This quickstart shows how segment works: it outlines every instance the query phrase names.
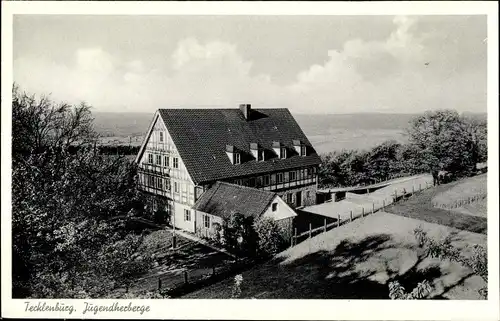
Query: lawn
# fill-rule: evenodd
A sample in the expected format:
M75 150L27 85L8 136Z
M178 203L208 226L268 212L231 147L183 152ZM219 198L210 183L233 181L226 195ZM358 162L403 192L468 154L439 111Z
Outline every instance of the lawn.
M486 177L483 178L479 176L460 181L449 183L425 190L405 201L386 207L386 211L395 214L428 222L447 226L476 233L487 234L487 223L486 214L484 217L478 216L474 216L458 211L434 207L434 202L436 198L441 199L448 199L460 197L467 195L468 191L473 190L472 186L476 186L474 190L478 192L478 182L485 181ZM466 181L471 179L471 183Z
M467 245L478 244L486 246L486 236L482 234L472 233L387 213L378 212L307 240L279 254L274 260L242 273L241 298L286 299L388 299L388 281L397 280L408 289L412 289L417 283L426 279L433 285L432 298L453 299L479 299L478 290L484 286L484 281L468 269L454 262L422 257L412 233L415 228L420 226L432 237L440 239L449 234L453 234L453 244L463 250ZM203 298L209 299L230 298L234 280L230 278L213 285L187 295L183 298ZM469 251L461 250L465 255Z
M487 174L483 174L477 176L465 179L455 183L449 189L434 196L432 200L433 205L439 208L450 209L453 211L465 214L487 218Z

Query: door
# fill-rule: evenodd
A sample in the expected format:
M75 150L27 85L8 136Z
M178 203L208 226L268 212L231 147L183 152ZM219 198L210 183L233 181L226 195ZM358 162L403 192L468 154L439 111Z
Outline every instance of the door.
M302 204L302 192L300 191L299 190L296 194L296 207L300 207Z

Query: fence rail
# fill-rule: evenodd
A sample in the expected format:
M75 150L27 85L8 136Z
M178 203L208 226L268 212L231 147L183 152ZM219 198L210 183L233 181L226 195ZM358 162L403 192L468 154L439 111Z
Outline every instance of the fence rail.
M335 222L327 224L327 220L325 217L323 226L320 226L313 229L311 224L309 224L309 230L301 233L297 233L297 228L295 228L294 233L291 237L290 242L291 247L298 244L299 242L325 232L332 229L349 223L361 217L383 210L388 206L401 201L404 201L415 195L416 195L433 186L434 185L425 180L425 183L420 182L418 186L412 185L411 190L407 190L403 187L399 194L397 188L389 197L385 197L376 201L371 200L371 206L365 211L365 205L370 203L363 204L356 209L350 210L348 214L346 213L338 214ZM373 196L375 193L367 193L368 196Z

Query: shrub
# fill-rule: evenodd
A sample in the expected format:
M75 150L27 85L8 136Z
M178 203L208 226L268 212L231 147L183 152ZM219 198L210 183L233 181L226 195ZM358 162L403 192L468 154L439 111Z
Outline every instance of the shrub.
M254 227L258 238L258 251L259 255L264 256L272 256L278 253L282 248L284 244L284 240L282 236L281 230L277 223L273 219L267 218L260 218L255 221Z

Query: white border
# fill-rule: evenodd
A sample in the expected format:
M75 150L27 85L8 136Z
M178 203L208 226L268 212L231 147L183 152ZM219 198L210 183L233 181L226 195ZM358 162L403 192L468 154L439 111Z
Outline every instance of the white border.
M2 261L2 317L42 318L47 317L82 318L158 318L191 319L289 319L328 320L335 319L352 320L367 319L390 320L499 320L499 299L498 264L499 244L498 240L499 214L498 198L493 197L499 194L498 183L498 69L498 2L389 2L338 3L330 2L102 2L56 2L2 1L2 114L1 157L2 205L1 226ZM489 274L489 301L445 301L307 300L149 300L131 300L134 304L151 306L151 311L142 315L134 313L100 313L96 315L81 315L84 300L43 300L75 305L79 311L71 315L54 313L25 313L25 300L11 299L11 224L10 207L11 193L10 189L11 173L11 110L10 106L12 77L12 28L13 14L89 14L106 15L110 14L133 15L284 15L391 15L402 14L411 15L488 14L488 60L489 174L488 187L490 196L488 206L489 219L488 226ZM93 303L107 304L120 300L87 300Z

